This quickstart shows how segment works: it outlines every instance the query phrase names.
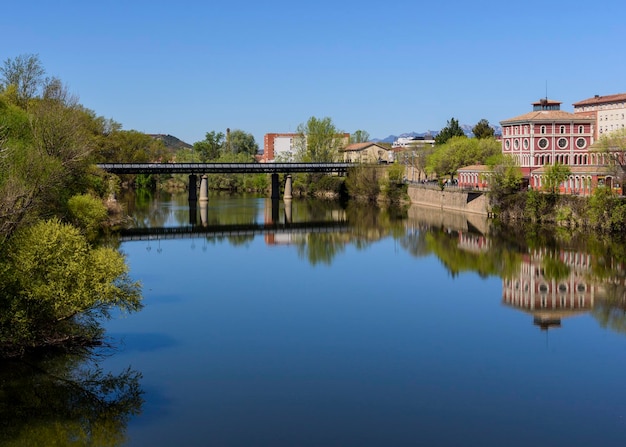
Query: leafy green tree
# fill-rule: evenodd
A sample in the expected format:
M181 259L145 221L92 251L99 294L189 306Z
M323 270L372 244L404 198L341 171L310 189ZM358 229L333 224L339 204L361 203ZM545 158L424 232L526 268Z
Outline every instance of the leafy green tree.
M556 163L548 167L546 172L545 179L546 181L544 187L546 190L552 193L557 193L560 185L562 183L570 176L571 172L569 166L558 163Z
M295 158L297 161L312 162L330 162L337 161L340 156L340 151L346 144L345 138L342 131L338 130L333 123L331 118L327 117L320 119L312 117L305 123L301 123L296 130L299 135L295 145Z
M193 147L195 154L199 156L199 162L207 162L219 158L224 150L225 142L225 137L222 132L210 131L205 134L205 139L201 141L194 143Z
M253 135L242 130L235 129L229 133L229 137L228 146L229 151L234 154L245 154L254 157L258 153L259 147L255 140Z
M505 197L518 191L522 185L523 177L521 170L515 159L509 155L500 153L488 157L486 164L489 166L489 184L490 186L489 193L492 204L499 205Z
M105 247L92 248L76 228L56 220L42 221L21 230L3 247L0 266L0 349L7 351L42 346L52 346L69 342L89 344L97 341L101 337L100 318L107 318L112 307L133 312L141 308L139 284L131 282L123 255L113 249Z
M32 54L24 54L11 59L4 60L4 64L0 68L2 86L5 90L11 85L15 87L15 93L18 105L25 107L30 99L34 97L43 84L44 80L45 71L39 59L38 55Z
M368 132L363 130L357 130L352 134L350 138L350 142L351 144L368 142L370 138L370 136Z
M463 130L460 126L458 120L452 118L447 121L447 125L443 128L441 130L435 138L435 144L440 145L444 144L453 137L466 137L466 136Z
M167 151L162 141L157 140L146 134L135 130L112 130L109 134L99 140L95 158L98 162L115 163L139 163L164 161L168 158Z
M436 147L432 154L427 157L426 168L427 172L436 173L438 177L449 176L453 178L459 168L466 166L477 164L485 164L490 157L501 152L500 144L497 140L488 138L480 140L463 136L456 136L451 138L445 143Z
M490 126L489 122L485 119L481 119L472 129L474 136L479 139L494 137L495 133L495 129Z
M595 228L599 228L609 232L616 232L623 231L626 226L626 203L617 196L610 188L603 187L599 187L594 190L592 195L589 199L588 213L591 225Z

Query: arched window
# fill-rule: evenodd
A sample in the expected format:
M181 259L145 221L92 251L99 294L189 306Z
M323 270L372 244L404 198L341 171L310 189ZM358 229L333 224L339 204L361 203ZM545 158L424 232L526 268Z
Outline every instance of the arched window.
M545 134L546 132L546 126L544 125L543 124L540 128L540 132L541 134Z
M563 134L565 133L565 126L561 125L560 128L560 133Z
M578 128L578 133L580 134L584 133L584 126L580 125Z

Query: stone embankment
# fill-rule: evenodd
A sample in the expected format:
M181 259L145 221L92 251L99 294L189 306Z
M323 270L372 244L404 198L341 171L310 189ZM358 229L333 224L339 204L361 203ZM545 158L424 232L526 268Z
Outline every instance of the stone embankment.
M487 195L480 191L469 191L453 188L445 188L443 191L438 188L432 188L427 186L417 185L409 185L408 190L408 194L412 203L424 206L433 207L440 209L487 215L489 214L489 205Z

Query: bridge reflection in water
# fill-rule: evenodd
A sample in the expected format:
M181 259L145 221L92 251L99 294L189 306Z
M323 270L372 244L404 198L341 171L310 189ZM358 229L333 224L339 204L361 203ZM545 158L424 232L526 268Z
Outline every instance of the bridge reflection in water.
M120 241L143 241L205 237L249 236L271 234L289 234L349 232L350 227L347 221L327 221L323 222L287 223L268 223L232 224L201 226L168 227L158 228L132 228L119 231Z
M209 206L207 202L200 202L199 206L193 202L189 203L189 224L165 227L138 227L123 229L118 232L120 241L146 241L205 237L208 238L265 235L267 241L273 241L275 235L289 235L293 234L350 232L351 228L344 213L330 215L324 220L297 222L292 222L292 205L291 200L266 200L264 223L255 222L224 224L208 224ZM283 217L280 216L280 202L284 204ZM200 224L198 220L198 213L200 218Z

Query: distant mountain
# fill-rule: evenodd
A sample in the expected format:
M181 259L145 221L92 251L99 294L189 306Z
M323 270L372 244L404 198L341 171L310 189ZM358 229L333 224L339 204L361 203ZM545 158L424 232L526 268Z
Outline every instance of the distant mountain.
M191 148L191 145L173 136L168 134L148 134L153 138L161 141L164 143L165 147L171 150L176 150L184 148Z
M403 133L399 135L390 135L385 138L381 139L376 138L371 140L373 142L377 142L392 143L399 138L422 137L429 135L435 137L441 131L437 130L430 130L423 132L414 132ZM475 126L465 124L460 126L468 137L473 137L472 128ZM501 135L502 130L500 126L494 125L490 126L494 128L496 136Z

